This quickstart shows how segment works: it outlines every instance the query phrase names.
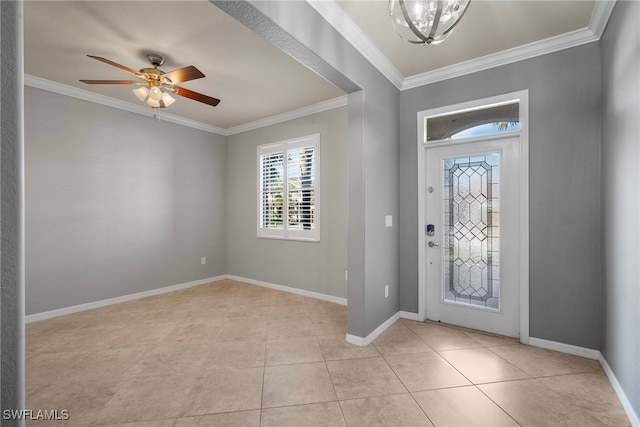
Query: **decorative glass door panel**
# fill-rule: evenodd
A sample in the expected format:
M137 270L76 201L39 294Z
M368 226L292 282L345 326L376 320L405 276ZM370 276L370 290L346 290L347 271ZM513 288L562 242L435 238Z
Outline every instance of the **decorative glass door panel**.
M442 296L444 301L496 310L500 309L499 261L499 210L498 206L500 157L500 153L489 153L481 156L446 158L442 160L443 180L443 264L443 287Z
M520 234L519 223L520 149L519 138L510 136L473 142L455 143L426 148L425 194L426 315L428 319L514 337L519 335L520 307L519 281L520 277Z

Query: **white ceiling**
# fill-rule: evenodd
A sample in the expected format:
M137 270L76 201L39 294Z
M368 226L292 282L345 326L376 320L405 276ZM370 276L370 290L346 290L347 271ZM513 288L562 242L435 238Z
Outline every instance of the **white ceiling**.
M165 55L164 72L193 64L205 74L205 78L184 83L183 87L221 99L216 108L182 97L163 112L223 130L340 97L343 92L267 42L205 0L159 1L28 1L24 3L25 73L34 77L114 98L121 103L139 104L129 86L85 85L78 79L130 79L130 75L119 69L89 58L87 54L101 56L134 69L148 67L144 54L152 51ZM530 46L543 46L549 52L549 39L562 48L598 39L591 27L598 25L603 28L608 15L593 5L601 2L577 0L570 1L520 0L473 0L465 16L452 35L442 44L435 46L417 46L404 42L394 32L388 14L386 0L307 1L350 41L399 88L405 88L407 81L428 81L428 77L456 67L483 62L485 69L492 64L488 59L520 51L538 52Z
M472 0L463 18L445 42L437 45L423 46L408 43L397 36L391 22L388 10L388 1L338 0L338 4L350 18L391 62L405 78L490 54L502 51L583 28L587 26L593 9L594 1L574 1Z

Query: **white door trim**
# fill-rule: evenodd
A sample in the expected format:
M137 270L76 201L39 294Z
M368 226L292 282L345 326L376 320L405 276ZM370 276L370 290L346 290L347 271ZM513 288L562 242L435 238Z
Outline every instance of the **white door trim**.
M521 144L520 165L520 258L520 341L525 344L529 344L529 113L528 90L515 92L453 105L417 112L418 201L418 222L417 226L418 240L418 316L421 321L426 320L426 268L424 260L426 256L425 221L425 198L426 186L425 181L426 147L431 145L427 143L426 124L425 118L451 113L458 111L482 108L492 105L515 101L519 101L520 128L519 135ZM459 142L469 142L473 139L464 139Z

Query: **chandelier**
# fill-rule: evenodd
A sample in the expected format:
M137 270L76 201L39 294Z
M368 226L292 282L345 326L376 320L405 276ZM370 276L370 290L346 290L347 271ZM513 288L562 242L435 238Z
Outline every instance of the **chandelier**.
M471 0L389 0L389 12L391 16L394 28L400 37L411 43L418 44L438 44L447 38L465 13Z

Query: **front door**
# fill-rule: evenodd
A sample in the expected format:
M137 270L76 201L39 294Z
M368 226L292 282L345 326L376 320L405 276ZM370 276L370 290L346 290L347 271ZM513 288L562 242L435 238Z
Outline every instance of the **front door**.
M519 179L520 151L519 136L512 136L472 142L460 143L426 148L426 253L426 315L428 319L518 338L520 332L519 237L520 218Z

